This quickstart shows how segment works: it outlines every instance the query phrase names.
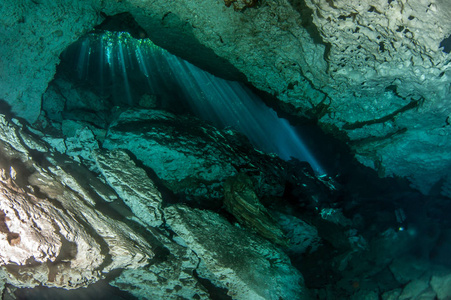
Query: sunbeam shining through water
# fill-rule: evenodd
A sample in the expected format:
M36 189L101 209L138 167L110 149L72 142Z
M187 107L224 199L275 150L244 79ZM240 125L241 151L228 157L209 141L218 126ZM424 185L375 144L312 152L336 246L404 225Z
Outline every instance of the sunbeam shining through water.
M116 105L137 105L141 96L147 94L157 97L163 102L163 106L170 107L188 108L199 117L212 123L219 128L230 127L246 135L256 148L268 153L275 153L287 161L292 157L309 162L317 174L326 174L325 170L306 146L298 130L289 124L287 120L278 117L275 111L267 106L242 83L225 80L214 76L156 46L148 39L136 40L127 33L105 32L87 35L67 49L63 55L63 61L73 62L70 68L77 70L78 78L89 82L100 95L111 96Z

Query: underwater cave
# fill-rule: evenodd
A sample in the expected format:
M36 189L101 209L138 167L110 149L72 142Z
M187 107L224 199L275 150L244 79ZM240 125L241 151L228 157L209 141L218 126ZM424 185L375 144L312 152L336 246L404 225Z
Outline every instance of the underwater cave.
M4 58L0 67L0 251L2 299L449 299L451 295L451 199L450 109L447 100L451 92L450 55L443 42L451 30L451 24L436 34L431 20L442 19L447 7L410 1L410 11L403 11L397 0L375 5L363 0L358 6L345 6L345 0L326 5L317 1L213 1L209 3L185 0L179 3L122 1L81 1L77 3L35 1L25 4L1 4L0 52ZM382 19L394 24L373 26ZM418 36L419 24L428 37Z

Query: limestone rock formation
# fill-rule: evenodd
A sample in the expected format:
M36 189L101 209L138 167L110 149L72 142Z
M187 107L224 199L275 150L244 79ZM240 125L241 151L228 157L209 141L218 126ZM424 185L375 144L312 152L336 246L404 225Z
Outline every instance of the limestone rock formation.
M279 159L257 152L241 135L232 132L220 131L210 125L190 116L178 116L162 110L128 109L120 114L117 119L110 126L103 147L107 149L125 149L133 153L143 164L152 169L161 180L175 193L182 193L191 199L208 198L211 202L220 200L223 195L223 182L230 176L237 174L238 170L249 173L258 183L256 188L258 192L268 195L282 195L284 188L284 171L283 164Z
M251 179L246 175L241 173L236 176L228 178L224 184L224 205L227 211L234 215L241 224L250 228L262 236L279 245L287 246L288 242L282 230L268 211L260 202L256 194L253 189L253 185Z
M117 193L130 208L133 214L146 224L153 227L160 226L163 222L163 217L161 209L162 198L160 193L144 171L135 165L126 152L122 150L106 151L97 150L95 155L97 166L108 183Z
M301 219L291 215L285 214L278 212L273 212L273 215L277 221L277 222L286 234L285 235L289 241L288 252L294 254L298 256L308 251L315 252L320 246L322 242L319 236L318 231L314 226L309 224Z
M451 32L450 7L446 1L344 1L294 0L262 1L255 7L239 11L227 7L223 1L104 1L88 0L73 2L59 1L30 2L20 6L13 3L4 3L1 7L1 48L2 58L0 98L11 105L13 112L33 122L37 118L43 92L54 73L59 54L68 44L100 22L102 14L111 16L121 13L129 13L155 43L196 64L224 77L246 79L256 87L277 97L279 106L290 114L319 121L321 127L350 142L361 162L378 170L381 176L403 176L409 178L417 188L424 192L446 175L449 162L449 117L451 113L447 100L449 96L449 53L442 51ZM256 1L234 1L247 5Z
M228 221L215 212L174 205L163 210L158 193L145 176L144 168L151 168L168 187L189 197L213 199L220 212L223 180L240 172L248 173L256 188L256 195L281 195L288 170L274 158L251 151L239 135L202 125L198 121L155 110L113 110L107 100L97 101L94 93L79 93L78 87L59 82L47 89L62 51L70 44L107 18L124 13L137 22L141 30L158 45L219 76L244 81L269 94L267 100L297 120L312 122L349 144L360 162L377 170L380 176L404 176L425 194L433 185L449 198L451 154L450 58L451 8L448 0L284 0L264 1L240 0L181 0L175 1L153 0L104 1L100 0L35 0L31 1L1 1L0 9L0 112L21 117L50 130L44 134L14 119L10 123L0 116L0 287L6 283L19 287L45 286L71 288L86 286L113 269L127 269L113 283L139 297L209 299L210 295L200 278L205 278L236 298L302 299L307 297L299 274L292 266L284 253L268 241ZM410 206L409 200L390 202L381 224L358 213L345 223L342 218L333 226L330 212L341 211L328 206L326 193L311 175L308 181L291 179L292 210L314 208L307 225L303 224L300 215L276 218L292 239L297 238L290 251L308 255L307 247L318 247L318 252L297 263L309 276L316 298L327 299L344 294L354 299L450 298L450 271L441 265L437 272L431 260L450 264L445 245L449 240L439 226L449 226L440 205L424 211L416 221L433 225L394 231L399 226L390 211L400 204ZM138 168L132 160L118 152L103 152L98 162L107 184L83 166L98 172L91 150L103 147L127 149L147 166ZM140 219L117 216L105 202L117 205L122 201L128 205ZM345 199L348 213L357 211L356 206L362 203L358 192ZM137 179L111 168L115 162L138 173ZM89 63L89 51L79 57L80 65ZM416 256L400 262L401 258L413 248ZM151 108L155 99L144 99L140 105ZM357 223L365 231L365 241L354 227ZM418 255L430 259L418 268ZM139 179L146 183L144 190L134 184ZM39 119L41 100L46 113ZM296 230L303 226L309 231L303 235ZM57 154L50 143L59 151L73 157ZM111 116L115 120L106 135ZM398 265L416 267L407 271ZM240 145L239 149L231 149L230 144ZM130 217L131 210L120 206ZM42 138L36 140L30 131Z
M195 274L196 274L200 261L199 257L189 248L180 245L166 236L152 229L152 234L163 244L168 253L155 261L152 265L135 270L126 270L122 272L120 276L113 280L111 284L123 290L128 291L136 297L141 299L145 298L158 299L211 299L213 298L203 285L199 281Z
M124 223L113 219L93 207L97 199L103 194L111 193L107 187L93 189L102 185L89 171L70 160L52 154L45 145L34 138L18 125L7 122L2 115L0 121L0 145L1 159L0 198L1 256L0 260L2 271L7 273L7 282L18 287L32 287L38 285L69 288L85 286L102 278L102 274L118 268L136 268L146 265L154 255L151 245Z
M240 228L233 226L224 218L213 212L205 210L193 209L180 205L165 208L165 214L168 225L186 244L191 249L201 258L205 269L200 276L208 276L210 281L217 285L228 289L228 295L235 299L307 299L306 291L304 290L300 273L292 267L287 256L279 249L269 242Z
M64 49L82 35L101 22L102 18L99 14L100 5L99 1L82 1L75 4L67 1L32 1L19 4L15 2L6 1L0 4L0 38L1 42L0 51L2 58L0 70L0 99L5 101L11 105L12 112L32 122L36 120L39 115L42 95L53 77L59 60L59 56Z
M451 112L446 100L449 96L449 55L440 49L441 42L451 34L451 22L441 22L450 18L450 7L448 3L435 1L334 1L333 6L323 1L307 0L307 4L312 10L313 21L320 32L324 43L330 45L328 56L328 75L327 86L321 89L328 95L328 113L321 117L321 122L332 124L345 131L351 141L350 145L357 151L357 158L363 163L379 170L382 176L403 176L409 178L419 190L427 192L431 186L445 176L451 159L448 152L450 128L447 120Z

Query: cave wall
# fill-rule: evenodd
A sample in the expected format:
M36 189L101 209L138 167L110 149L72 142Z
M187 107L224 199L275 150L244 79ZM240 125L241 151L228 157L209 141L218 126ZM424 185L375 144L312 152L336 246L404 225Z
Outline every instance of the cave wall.
M426 193L436 183L447 174L451 161L451 156L448 149L451 145L449 137L451 108L449 104L450 90L450 62L451 56L440 49L441 42L451 34L451 4L446 1L394 1L326 1L306 0L307 4L313 11L314 22L321 32L322 39L331 46L328 55L328 84L321 89L330 96L330 105L327 112L319 121L324 124L332 124L345 131L358 158L361 162L378 170L381 176L403 176L409 178L415 187Z
M182 0L178 1L60 1L49 2L43 1L31 1L21 5L2 4L2 27L2 64L0 97L12 105L13 111L31 121L35 120L40 106L40 96L52 78L61 51L69 44L102 20L100 13L108 15L129 12L155 43L194 63L226 78L242 79L242 74L257 88L275 95L291 114L317 120L324 129L340 136L349 142L361 162L378 170L381 176L401 175L410 178L416 187L425 192L441 178L445 176L451 162L449 151L450 116L449 99L450 55L439 49L440 42L451 34L450 9L446 1L403 0L375 1L288 0L260 1L257 6L240 11L226 6L223 0L207 1Z
M36 120L40 112L41 98L56 71L56 66L59 62L59 56L65 48L102 21L99 11L99 1L82 1L60 0L56 1L38 0L29 1L1 1L0 7L0 99L9 104L13 113L32 122Z

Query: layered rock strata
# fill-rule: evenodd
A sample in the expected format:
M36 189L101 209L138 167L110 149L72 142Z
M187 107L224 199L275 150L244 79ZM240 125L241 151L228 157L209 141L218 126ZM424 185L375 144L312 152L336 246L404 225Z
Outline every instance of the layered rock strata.
M224 205L227 211L234 215L241 224L248 227L252 230L254 230L262 236L279 245L286 246L288 245L288 241L279 225L264 206L262 205L253 189L253 185L251 179L243 173L241 173L236 176L228 178L224 184Z
M109 185L115 190L118 195L131 210L135 216L148 225L152 227L157 227L163 224L162 203L162 198L154 183L150 180L144 170L136 166L127 153L121 150L115 150L110 152L99 150L95 152L95 158L99 169Z

